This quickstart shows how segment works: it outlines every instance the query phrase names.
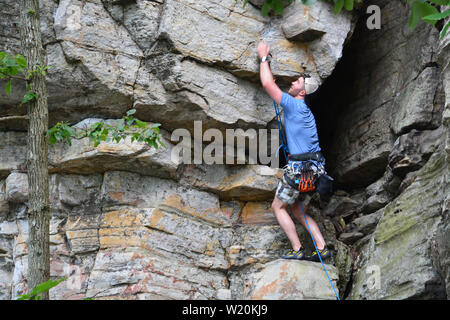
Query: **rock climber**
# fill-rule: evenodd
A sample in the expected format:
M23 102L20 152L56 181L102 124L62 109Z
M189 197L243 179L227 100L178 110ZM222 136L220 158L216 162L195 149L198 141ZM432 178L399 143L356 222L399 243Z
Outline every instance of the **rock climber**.
M287 93L283 92L275 82L269 64L269 52L270 48L264 40L259 43L257 50L260 68L260 80L265 90L275 102L283 107L284 113L284 124L286 131L286 138L289 148L288 165L284 167L284 174L278 185L274 199L272 203L272 208L279 224L291 243L292 249L281 258L290 259L320 261L315 249L310 256L306 256L295 227L294 223L287 210L289 205L294 217L306 228L305 218L302 214L299 201L303 202L307 193L301 192L288 183L287 179L296 179L296 173L301 171L304 166L313 164L317 172L324 172L325 159L322 155L314 116L304 100L306 94L305 79L303 75L293 82ZM305 214L311 232L322 259L329 257L331 252L326 248L326 244L318 225L311 216Z

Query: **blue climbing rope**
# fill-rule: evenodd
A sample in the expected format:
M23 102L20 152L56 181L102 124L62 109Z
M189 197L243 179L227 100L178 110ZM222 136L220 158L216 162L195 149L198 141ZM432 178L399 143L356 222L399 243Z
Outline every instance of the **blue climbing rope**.
M278 154L279 149L282 148L284 152L284 154L286 161L288 160L289 148L288 150L287 140L285 134L284 128L281 119L281 115L278 104L274 101L274 107L277 121L277 125L281 142L280 146L277 151Z
M280 146L277 151L281 148L283 149L286 161L288 161L288 157L289 151L283 125L281 119L281 115L278 104L274 100L274 107L276 115L278 129L279 131L279 135L281 142ZM315 248L318 255L323 268L325 272L333 290L337 300L341 301L340 300L339 296L331 280L323 262L315 242L311 231L309 227L303 207L301 202L299 200L299 204L303 214L309 232Z
M318 255L323 268L331 285L332 288L337 299L338 300L340 300L339 296L331 280L323 262L321 256L317 247L313 236L311 231L309 227L309 225L301 202L299 200L299 204L303 214L307 227L314 245L316 251Z

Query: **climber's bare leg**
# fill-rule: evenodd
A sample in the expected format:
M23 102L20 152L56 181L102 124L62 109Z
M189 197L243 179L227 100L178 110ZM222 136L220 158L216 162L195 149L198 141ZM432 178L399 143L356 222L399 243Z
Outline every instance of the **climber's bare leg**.
M272 203L272 208L274 212L276 218L280 226L287 236L290 242L293 249L297 251L301 248L301 244L296 230L294 222L288 213L287 208L288 204L284 203L278 198L277 199L276 195Z
M306 208L307 207L303 206L309 227L311 231L313 237L318 249L321 250L325 247L326 244L318 225L313 218L306 213ZM291 205L291 207L292 213L297 220L303 225L306 230L308 230L306 222L302 212L298 201Z

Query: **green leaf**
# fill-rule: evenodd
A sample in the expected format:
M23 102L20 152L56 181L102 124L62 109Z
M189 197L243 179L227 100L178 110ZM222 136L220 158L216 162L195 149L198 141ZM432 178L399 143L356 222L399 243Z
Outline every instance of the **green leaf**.
M20 55L22 54L17 54L16 57L16 61L19 66L23 69L25 69L27 66L27 61L24 56Z
M9 95L11 92L11 80L9 80L6 85L5 90L7 95Z
M67 279L65 278L60 278L62 279L54 280L49 280L40 284L39 284L32 290L31 295L37 295L37 294L45 292L56 286L63 281Z
M335 0L335 2L334 13L336 14L340 13L344 5L344 0Z
M430 1L432 3L439 5L450 5L450 0L427 0Z
M22 294L24 295L20 295L17 299L18 300L30 300L32 296L29 294Z
M450 26L450 22L448 22L441 32L440 40L441 38L441 40L445 37L446 33Z
M266 1L263 5L261 9L261 13L263 17L266 17L271 8L271 3L268 1Z
M136 110L134 109L129 110L126 114L128 116L130 116L136 113Z
M417 25L420 19L427 23L434 25L437 22L433 20L424 19L423 17L433 14L439 13L439 12L435 7L428 3L421 0L416 0L412 5L411 13L409 21L409 26L412 31Z
M450 9L444 12L436 13L426 16L423 17L423 19L432 20L437 20L444 19L449 16L450 16Z
M311 6L315 4L316 0L302 0L302 3L307 6Z
M352 11L354 6L354 1L352 0L345 0L344 2L344 6L347 11Z
M138 127L142 129L146 129L147 123L141 121L137 119L136 118L136 123Z
M24 104L29 102L33 100L33 99L37 99L37 97L36 93L35 93L31 91L27 92L24 96L22 101L21 104Z
M273 2L273 8L276 14L282 15L284 7L284 5L282 1L283 0L272 0Z

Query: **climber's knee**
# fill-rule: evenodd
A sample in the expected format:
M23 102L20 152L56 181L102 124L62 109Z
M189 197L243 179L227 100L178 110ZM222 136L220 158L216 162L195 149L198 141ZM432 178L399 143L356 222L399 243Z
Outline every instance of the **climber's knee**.
M275 196L273 201L271 205L272 210L275 212L276 212L281 209L286 207L287 205L287 204L283 202L278 198Z

